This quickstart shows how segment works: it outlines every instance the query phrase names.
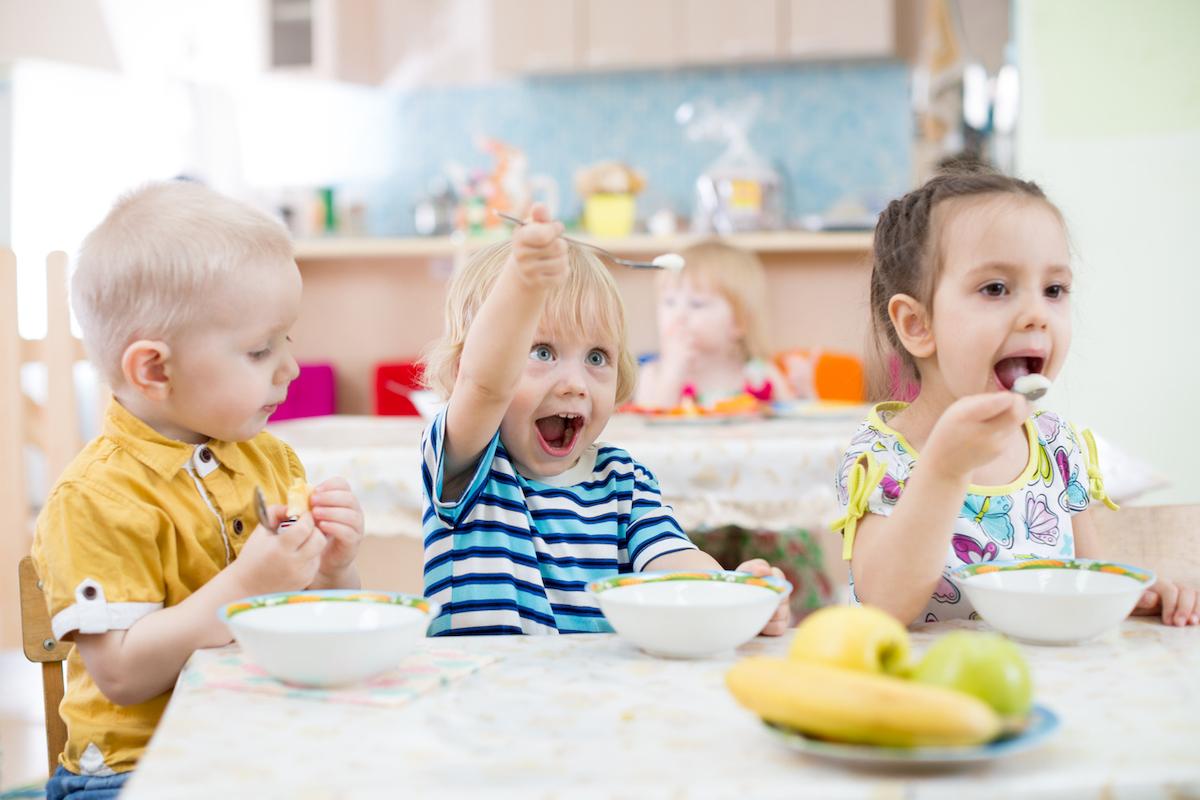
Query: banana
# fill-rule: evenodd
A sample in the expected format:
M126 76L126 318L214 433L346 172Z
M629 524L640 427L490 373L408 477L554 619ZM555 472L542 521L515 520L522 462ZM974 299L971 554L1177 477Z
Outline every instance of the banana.
M835 741L890 746L964 746L982 744L1001 734L1002 722L994 710L975 697L954 690L916 683L890 676L808 662L754 656L737 663L726 675L727 686L740 703L769 722Z

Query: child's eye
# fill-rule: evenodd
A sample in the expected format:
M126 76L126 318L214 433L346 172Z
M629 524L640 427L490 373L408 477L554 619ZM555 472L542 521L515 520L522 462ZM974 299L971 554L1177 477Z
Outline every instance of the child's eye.
M980 290L984 295L992 297L999 297L1007 294L1007 286L1002 282L996 281L984 285Z
M1063 284L1054 284L1047 287L1045 291L1047 297L1054 299L1059 299L1070 293L1070 287Z
M531 349L529 358L536 361L548 362L552 361L554 357L553 352L549 346L545 345L536 345Z
M604 350L596 349L589 352L586 358L586 362L589 366L596 367L602 367L609 363L609 356Z
M256 361L265 359L267 357L271 354L271 350L269 347L257 351L253 351L248 354L251 359Z

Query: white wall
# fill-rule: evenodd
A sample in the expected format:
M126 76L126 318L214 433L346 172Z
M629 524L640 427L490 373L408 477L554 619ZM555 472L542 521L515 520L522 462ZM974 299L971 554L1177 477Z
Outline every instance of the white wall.
M1019 0L1014 8L1023 93L1018 147L1019 173L1038 181L1066 215L1076 252L1075 337L1070 358L1050 403L1081 424L1093 426L1114 443L1151 463L1172 481L1171 488L1149 495L1148 502L1200 502L1194 422L1200 397L1200 45L1200 3L1189 0Z
M0 243L10 244L18 255L20 334L33 339L45 334L44 257L58 248L71 254L121 193L145 182L187 174L223 191L272 209L279 188L373 181L390 173L395 136L393 104L382 89L333 82L302 74L266 73L263 4L255 0L47 0L46 4L0 0ZM89 36L102 39L112 65L69 63L65 56L78 33L62 17L69 8L77 9ZM17 29L28 32L32 43L18 47ZM356 126L353 149L345 145L348 130Z
M30 58L53 60L110 69L117 68L117 58L110 40L104 15L96 0L0 0L0 62L10 62Z

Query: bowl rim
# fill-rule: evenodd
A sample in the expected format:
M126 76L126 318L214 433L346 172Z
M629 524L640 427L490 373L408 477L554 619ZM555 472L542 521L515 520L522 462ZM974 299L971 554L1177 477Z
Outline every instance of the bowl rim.
M228 625L234 617L245 612L285 605L320 602L357 603L387 605L396 605L413 609L423 613L431 620L440 613L440 603L420 596L405 593L376 590L346 589L323 589L273 593L252 596L226 603L217 610L217 617Z
M970 579L983 575L1014 571L1044 570L1102 572L1132 579L1142 585L1143 589L1150 587L1156 582L1156 574L1151 570L1113 561L1081 558L1066 558L1056 559L1041 558L989 561L962 565L950 571L949 576L967 586L971 585ZM1002 591L1003 587L985 587Z
M677 581L731 583L746 585L765 589L781 595L790 594L793 588L790 582L775 575L757 576L751 573L728 570L672 570L668 571L652 571L624 574L591 581L586 586L587 594L597 598L605 592L614 589L640 585Z

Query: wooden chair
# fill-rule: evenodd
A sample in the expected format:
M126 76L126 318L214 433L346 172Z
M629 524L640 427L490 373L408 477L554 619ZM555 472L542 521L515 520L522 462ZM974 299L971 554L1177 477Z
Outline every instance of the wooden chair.
M30 550L32 520L25 445L34 445L45 457L45 480L53 482L82 446L73 375L75 363L85 358L82 343L71 334L67 286L68 256L60 251L49 255L46 264L48 330L44 340L27 340L20 337L17 322L17 263L12 251L0 248L0 357L0 514L0 565L7 569ZM0 647L13 647L20 638L18 621L9 610L17 608L16 591L8 581L0 583ZM22 390L21 371L23 363L43 362L47 375L46 403L37 404Z
M1106 559L1148 568L1165 577L1194 586L1200 586L1200 504L1144 506L1128 506L1114 512L1094 502L1089 509L1097 530L1099 549Z
M20 560L18 569L23 650L27 659L42 666L43 693L49 774L57 769L58 756L64 749L67 739L67 728L58 711L65 693L63 663L72 649L72 643L59 641L54 637L41 585L31 558L27 556Z

